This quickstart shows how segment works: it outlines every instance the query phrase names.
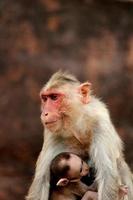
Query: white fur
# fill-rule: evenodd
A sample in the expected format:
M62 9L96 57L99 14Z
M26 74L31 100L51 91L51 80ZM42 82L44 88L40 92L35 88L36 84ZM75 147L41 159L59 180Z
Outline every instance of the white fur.
M119 187L122 182L129 187L129 191L128 200L133 200L133 184L131 178L131 173L128 167L123 158L123 146L122 142L113 126L109 116L108 111L105 105L93 96L89 104L83 106L78 102L73 101L73 107L75 114L71 120L70 127L66 130L64 130L57 135L45 129L44 140L44 144L41 152L38 159L37 164L35 175L33 182L28 193L27 200L48 200L49 192L49 168L51 160L59 153L63 151L68 151L73 150L69 146L69 141L65 147L64 140L69 140L71 133L72 128L78 135L78 133L82 134L82 138L89 130L93 133L91 146L88 152L90 154L92 161L95 166L97 173L96 179L98 183L98 200L119 200L118 193ZM117 166L117 160L121 160L121 165ZM77 148L77 153L82 149Z

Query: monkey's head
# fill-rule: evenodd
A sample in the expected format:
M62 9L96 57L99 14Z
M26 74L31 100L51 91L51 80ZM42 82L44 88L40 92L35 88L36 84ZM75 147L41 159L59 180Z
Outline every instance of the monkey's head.
M79 182L82 177L87 175L89 172L89 168L88 164L81 159L78 155L71 153L67 152L63 152L59 154L52 160L50 168L51 178L51 183L52 185L61 186L65 186L69 183L76 182L74 183Z
M90 99L90 88L91 84L87 82L82 84L73 76L67 73L57 72L50 79L47 83L42 89L40 93L41 103L41 119L44 126L46 128L53 132L57 132L60 130L68 128L70 125L72 121L76 122L80 115L81 116L85 105L89 103Z

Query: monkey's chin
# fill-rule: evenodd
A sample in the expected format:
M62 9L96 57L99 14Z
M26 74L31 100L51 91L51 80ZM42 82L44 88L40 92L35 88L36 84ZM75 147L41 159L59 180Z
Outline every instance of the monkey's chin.
M61 130L62 126L62 123L59 121L54 121L56 122L52 122L45 124L45 128L46 128L50 131L56 133L60 132L58 131Z

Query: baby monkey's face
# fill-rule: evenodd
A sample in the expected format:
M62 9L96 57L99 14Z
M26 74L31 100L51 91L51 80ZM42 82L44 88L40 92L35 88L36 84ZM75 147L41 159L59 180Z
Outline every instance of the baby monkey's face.
M70 169L68 173L68 175L71 180L80 179L84 176L85 176L87 175L89 171L89 167L86 162L85 162L78 156L74 154L71 154L70 158L67 162L68 166L69 164Z

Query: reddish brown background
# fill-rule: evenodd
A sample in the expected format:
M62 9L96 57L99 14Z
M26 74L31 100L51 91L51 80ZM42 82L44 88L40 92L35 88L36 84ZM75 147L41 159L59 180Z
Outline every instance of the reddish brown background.
M0 200L23 200L29 186L34 172L35 161L41 148L43 137L42 138L43 130L40 121L40 110L39 91L43 84L47 81L51 74L59 69L67 69L78 77L81 81L90 80L93 85L94 93L106 102L110 111L112 119L125 144L125 151L126 159L133 170L133 153L132 149L133 141L133 4L128 2L112 1L76 0L71 1L67 0L1 0L0 3Z

